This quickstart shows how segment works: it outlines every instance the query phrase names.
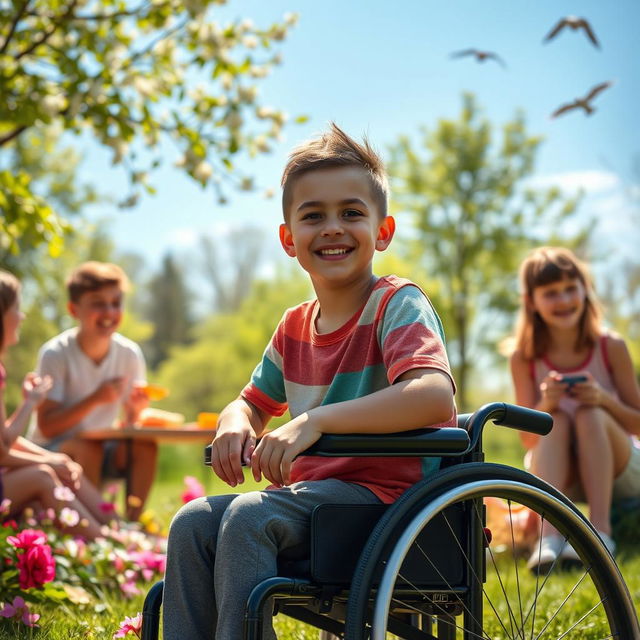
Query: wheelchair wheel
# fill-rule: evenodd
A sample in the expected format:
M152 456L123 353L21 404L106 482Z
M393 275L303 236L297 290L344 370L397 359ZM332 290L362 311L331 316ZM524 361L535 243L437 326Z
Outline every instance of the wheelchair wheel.
M587 520L569 500L551 486L526 472L496 464L474 463L451 467L402 496L380 521L362 553L351 586L344 640L383 640L394 637L416 640L436 637L446 639L508 638L522 640L542 638L603 638L640 639L640 632L633 602L615 562ZM541 528L550 524L575 550L571 569L559 562L529 570L523 549L528 525L535 541ZM455 548L459 564L441 559ZM491 542L490 527L502 537ZM500 505L498 528L495 522L495 506ZM418 565L424 565L424 578ZM530 550L536 554L535 542Z

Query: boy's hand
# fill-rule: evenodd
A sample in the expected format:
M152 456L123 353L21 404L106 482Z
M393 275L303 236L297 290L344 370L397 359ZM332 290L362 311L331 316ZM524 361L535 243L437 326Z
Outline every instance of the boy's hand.
M128 425L134 425L138 420L140 412L145 408L149 406L149 396L141 389L139 387L133 386L127 402L125 404L125 423Z
M256 448L251 459L252 472L255 480L260 482L262 474L275 485L280 487L289 485L291 478L291 465L296 456L303 452L318 440L323 433L314 426L308 413L304 413L287 423L265 434Z
M51 388L53 384L52 376L46 375L42 377L33 372L31 372L25 375L22 387L23 398L34 407L42 403L45 399L48 392Z
M124 377L117 377L112 379L111 379L104 382L97 388L93 395L96 402L102 404L116 402L121 398L124 387Z
M242 468L242 464L248 465L256 445L255 433L249 424L235 424L226 427L219 423L212 445L211 465L216 475L232 487L244 483L244 474Z

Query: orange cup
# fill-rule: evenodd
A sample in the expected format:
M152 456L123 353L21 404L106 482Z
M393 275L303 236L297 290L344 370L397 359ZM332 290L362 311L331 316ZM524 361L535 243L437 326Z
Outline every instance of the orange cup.
M214 429L217 425L218 413L208 412L200 412L197 417L197 423L200 428L207 429Z
M135 387L145 393L150 401L156 401L161 400L169 395L169 391L167 388L157 385L145 383L134 383Z

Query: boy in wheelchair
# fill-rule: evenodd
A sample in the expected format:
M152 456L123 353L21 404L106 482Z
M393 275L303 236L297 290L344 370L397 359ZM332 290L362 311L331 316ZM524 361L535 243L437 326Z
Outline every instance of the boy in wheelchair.
M286 311L250 380L238 398L221 411L212 448L212 469L231 488L243 482L243 465L250 465L255 480L264 477L272 483L267 490L202 498L188 503L175 515L170 529L163 601L164 639L241 639L245 603L254 585L277 573L277 556L281 553L303 556L309 553L309 521L312 508L321 503L369 504L392 503L404 490L439 469L439 458L296 457L325 434L352 433L391 433L427 426L455 426L454 384L446 355L441 322L426 295L414 283L394 276L376 277L372 269L373 253L387 249L394 235L395 222L387 213L388 184L383 164L366 139L358 143L333 124L325 134L294 149L282 177L284 222L280 227L280 240L286 254L298 261L310 278L317 298ZM288 408L292 420L271 431L265 431L271 416L281 416ZM269 623L264 637L276 637Z

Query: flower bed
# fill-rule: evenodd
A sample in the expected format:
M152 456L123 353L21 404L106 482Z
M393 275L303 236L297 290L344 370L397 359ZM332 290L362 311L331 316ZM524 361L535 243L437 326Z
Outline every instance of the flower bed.
M126 600L141 594L140 585L160 578L164 575L166 539L159 535L161 528L149 512L143 514L140 525L128 525L115 532L105 529L105 537L89 542L81 538L63 534L54 525L55 521L72 524L73 513L67 513L64 506L57 514L50 511L37 515L27 509L19 521L5 519L9 512L10 502L5 499L0 505L0 620L18 626L37 627L42 623L40 611L48 605L93 605L97 610L104 605L105 593L116 593ZM140 635L141 614L126 618L112 637L124 637L129 634ZM185 477L182 498L183 503L204 494L203 488L195 478Z

